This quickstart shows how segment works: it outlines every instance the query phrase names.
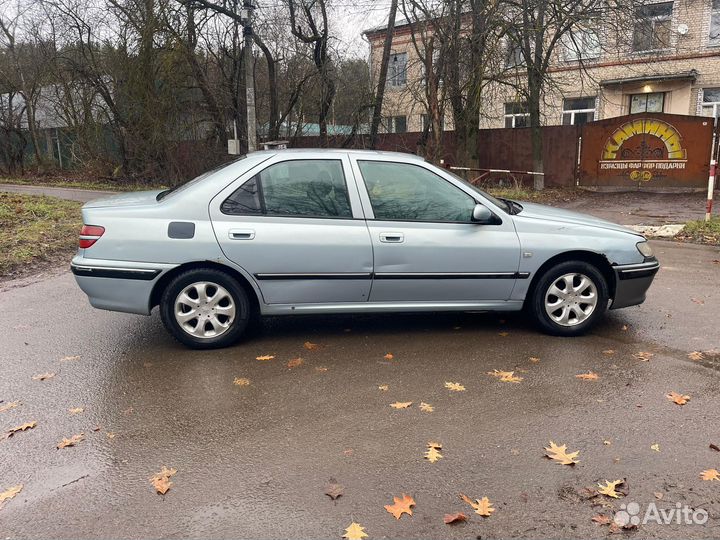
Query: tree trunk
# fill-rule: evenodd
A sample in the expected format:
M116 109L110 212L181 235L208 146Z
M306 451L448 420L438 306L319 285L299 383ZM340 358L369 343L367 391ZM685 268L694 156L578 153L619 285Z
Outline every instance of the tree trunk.
M374 149L376 145L377 136L382 115L382 109L389 61L392 43L396 15L398 4L398 0L392 0L386 32L381 61L372 119L370 137L370 147Z
M543 144L540 109L541 97L541 79L536 74L531 72L528 78L528 109L531 132L531 139L533 166L533 172L544 173L543 162ZM539 191L544 189L544 177L541 173L533 176L534 189Z

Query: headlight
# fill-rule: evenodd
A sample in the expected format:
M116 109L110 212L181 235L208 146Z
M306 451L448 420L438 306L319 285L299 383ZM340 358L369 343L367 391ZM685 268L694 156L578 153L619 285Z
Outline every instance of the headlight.
M636 246L639 252L645 257L653 257L654 253L651 247L647 242L648 241L644 241L636 244Z

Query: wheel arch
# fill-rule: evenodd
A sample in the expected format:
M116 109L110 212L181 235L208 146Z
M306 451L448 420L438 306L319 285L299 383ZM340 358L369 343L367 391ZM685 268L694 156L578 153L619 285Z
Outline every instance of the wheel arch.
M260 301L258 293L245 276L237 270L227 265L211 261L193 261L178 266L163 274L154 286L150 298L150 311L156 306L158 306L163 293L170 282L177 276L186 271L196 269L209 269L218 270L228 274L233 278L244 288L252 305L256 313L260 313Z
M593 265L604 277L608 287L608 291L610 299L614 299L616 290L616 276L611 264L605 256L596 252L585 250L573 250L558 254L546 260L534 274L529 287L525 298L524 305L531 301L538 283L541 278L549 269L558 264L570 261L581 261Z

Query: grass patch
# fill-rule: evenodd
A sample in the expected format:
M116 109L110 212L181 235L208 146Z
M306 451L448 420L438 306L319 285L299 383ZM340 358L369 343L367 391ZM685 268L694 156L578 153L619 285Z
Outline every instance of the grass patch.
M92 190L125 192L128 191L139 191L157 189L164 189L169 186L124 181L120 180L116 181L79 177L42 177L0 177L0 183L22 185L70 188Z
M58 264L68 260L77 247L78 235L82 222L80 210L82 203L43 196L34 196L0 192L0 279L14 278L33 273L48 266Z
M697 243L712 245L716 246L720 245L720 216L714 216L707 222L703 220L691 221L686 224L684 228L675 238L681 240Z

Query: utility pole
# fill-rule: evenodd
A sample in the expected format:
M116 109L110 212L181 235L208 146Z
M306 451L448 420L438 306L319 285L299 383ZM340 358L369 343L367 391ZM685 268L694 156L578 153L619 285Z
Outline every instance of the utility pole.
M244 39L243 58L245 73L246 97L247 151L249 153L257 150L257 131L255 105L254 80L254 65L252 52L253 40L252 19L254 8L252 0L243 0L243 5L241 13L241 18L243 26L243 35Z

